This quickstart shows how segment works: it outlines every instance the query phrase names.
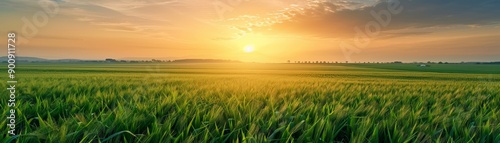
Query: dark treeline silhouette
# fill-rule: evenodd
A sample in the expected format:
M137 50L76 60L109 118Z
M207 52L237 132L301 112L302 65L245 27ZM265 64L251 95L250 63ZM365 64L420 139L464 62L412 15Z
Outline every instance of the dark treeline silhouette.
M243 63L243 62L235 60L211 59L189 59L167 60L152 59L150 60L120 60L112 58L108 58L101 60L92 60L70 59L46 59L34 57L16 57L16 62L19 63L80 63L78 62L85 63ZM400 61L386 62L365 62L353 61L355 62L347 61L320 61L316 60L312 61L297 61L291 62L291 60L288 60L283 63L298 64L350 64L348 63L355 64L500 64L500 61L488 62L452 62L440 61L434 62L436 61L418 62L404 62ZM7 63L8 57L4 56L0 58L0 63Z

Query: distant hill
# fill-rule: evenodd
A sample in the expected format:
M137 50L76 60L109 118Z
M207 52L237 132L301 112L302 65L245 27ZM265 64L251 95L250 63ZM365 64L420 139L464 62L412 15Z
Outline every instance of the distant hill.
M50 60L41 58L33 57L20 57L16 56L16 62L21 62L19 61L28 62L35 62L44 61L48 61ZM8 58L7 56L3 56L1 57L0 58L0 62L5 62L9 59Z
M63 63L72 62L105 62L105 60L90 60L70 59L48 59L33 57L22 57L16 56L16 61L17 63L28 62L51 62L55 63L59 62ZM177 60L169 61L168 62L179 63L241 63L241 61L232 60L212 59L181 59ZM7 56L3 56L1 57L0 58L0 62L4 63L8 61L8 57ZM145 60L143 61L134 61L137 62L167 62L167 61L168 60L160 61L162 60L155 61ZM135 62L132 60L116 60L112 62Z
M15 58L17 63L22 62L80 62L85 60L75 59L47 59L35 57L22 57L16 56L16 58ZM6 62L8 61L8 57L7 56L3 56L1 57L0 58L0 62Z

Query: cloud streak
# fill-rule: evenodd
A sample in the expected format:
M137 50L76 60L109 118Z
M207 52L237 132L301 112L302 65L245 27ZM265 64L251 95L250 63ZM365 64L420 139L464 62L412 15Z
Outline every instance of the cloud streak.
M290 18L273 24L267 27L262 28L254 26L249 27L255 31L269 34L284 33L288 33L306 35L329 38L348 38L354 36L354 27L358 26L363 28L366 23L376 20L369 12L377 12L383 10L387 10L387 2L382 1L370 6L363 6L352 8L357 3L349 2L339 2L335 3L329 2L318 2L311 6L299 11L291 11L283 12L282 15ZM400 14L392 15L392 20L387 27L381 29L384 31L407 29L415 29L433 27L446 27L460 25L467 25L480 26L500 23L500 9L497 7L500 6L500 1L494 0L475 1L465 0L442 0L438 1L432 0L399 0L404 9ZM273 29L272 32L266 29Z

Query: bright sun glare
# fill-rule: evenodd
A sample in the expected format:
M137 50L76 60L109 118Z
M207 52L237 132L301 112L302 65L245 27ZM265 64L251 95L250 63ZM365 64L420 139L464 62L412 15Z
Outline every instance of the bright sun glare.
M254 50L254 46L250 45L247 45L246 47L245 45L244 52L249 53L253 52Z

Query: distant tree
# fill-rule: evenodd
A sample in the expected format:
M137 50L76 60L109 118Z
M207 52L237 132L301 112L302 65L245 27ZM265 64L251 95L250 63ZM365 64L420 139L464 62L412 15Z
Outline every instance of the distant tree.
M104 60L107 62L117 62L117 60L115 59L109 58Z

